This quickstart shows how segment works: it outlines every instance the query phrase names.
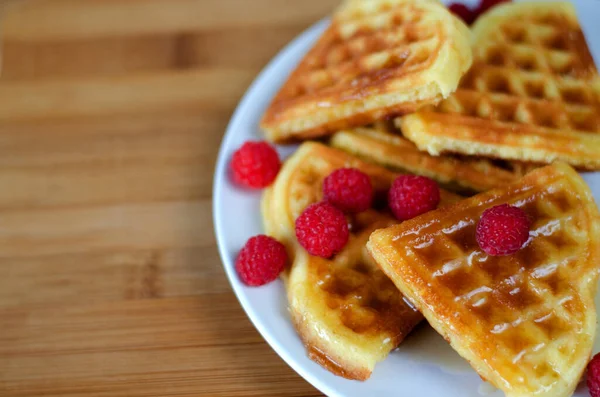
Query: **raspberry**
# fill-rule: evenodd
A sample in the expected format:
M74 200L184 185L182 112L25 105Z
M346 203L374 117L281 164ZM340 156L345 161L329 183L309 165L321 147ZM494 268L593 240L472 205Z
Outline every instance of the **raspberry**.
M461 18L465 23L469 25L473 23L477 16L475 11L471 10L470 8L463 4L457 3L453 3L448 7L451 12Z
M231 166L234 181L244 186L252 188L263 188L269 185L275 178L281 166L281 163L278 155L274 148L265 142L248 141L232 155Z
M475 12L475 18L479 16L490 9L491 8L502 3L509 2L511 1L509 0L481 0L481 1L478 7Z
M484 211L476 227L476 238L477 242L483 251L492 256L500 256L512 254L520 250L529 238L529 234L530 222L526 213L521 209L507 204L503 204L488 209Z
M311 255L328 258L343 249L349 238L349 233L348 224L343 212L327 202L320 202L307 207L297 219L295 223L295 230L298 241Z
M343 211L352 213L364 211L370 207L373 199L373 190L369 176L357 169L351 168L344 168L333 171L323 182L323 187L324 199L336 207Z
M600 353L596 354L588 364L587 369L587 385L589 389L589 392L592 397L600 397Z
M436 182L426 177L413 175L402 175L395 179L388 193L388 204L396 218L400 220L408 220L436 208L440 200L440 193L439 188Z
M283 270L287 261L287 254L284 246L279 242L273 238L265 235L258 235L249 239L240 252L236 260L236 270L240 278L246 285L253 286L260 286L268 283L276 279Z

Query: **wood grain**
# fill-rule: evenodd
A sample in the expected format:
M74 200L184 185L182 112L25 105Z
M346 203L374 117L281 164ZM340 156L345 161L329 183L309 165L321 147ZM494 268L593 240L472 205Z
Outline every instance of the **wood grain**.
M258 0L249 1L245 0L88 0L84 2L72 0L30 0L28 4L13 11L5 20L4 34L7 39L23 40L88 38L102 36L114 36L138 34L170 34L207 29L240 27L249 28L258 25L285 25L300 22L312 23L328 14L337 2L329 0L320 1Z
M299 377L269 348L248 320L232 292L221 267L212 226L212 176L218 148L231 112L253 78L276 52L303 29L325 16L338 0L252 0L31 0L7 5L2 27L3 63L0 81L0 360L0 396L316 396L321 394Z

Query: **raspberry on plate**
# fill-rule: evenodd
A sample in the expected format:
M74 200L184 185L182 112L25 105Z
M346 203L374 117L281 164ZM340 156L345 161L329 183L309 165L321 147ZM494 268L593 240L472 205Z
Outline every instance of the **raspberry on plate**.
M295 233L300 244L312 255L329 258L344 248L347 242L349 237L348 223L342 211L327 202L320 202L308 206L297 219L295 223Z
M457 3L451 3L448 8L451 12L459 17L468 25L472 24L477 17L476 12L472 10L467 6L463 4Z
M397 219L402 220L406 220L411 219L426 212L433 210L437 207L440 201L440 191L436 182L426 177L413 175L402 175L395 179L388 193L388 203L390 208Z
M336 207L345 212L353 213L365 211L366 209L370 208L373 200L373 188L369 176L357 169L353 168L343 168L336 170L324 179L323 186L324 199Z
M600 353L597 353L591 360L588 364L587 369L587 384L591 397L600 397Z
M230 164L234 181L241 185L252 188L263 188L271 184L275 178L281 166L281 162L277 153L273 147L266 142L248 141L234 153Z
M527 241L529 237L530 221L527 215L522 209L507 204L503 204L488 209L483 212L476 228L476 240L482 250L488 254L494 256L500 256L513 254L520 250Z
M243 282L249 286L260 286L275 280L284 269L287 262L287 255L284 245L273 238L265 235L258 235L249 239L238 255L235 265L238 275Z

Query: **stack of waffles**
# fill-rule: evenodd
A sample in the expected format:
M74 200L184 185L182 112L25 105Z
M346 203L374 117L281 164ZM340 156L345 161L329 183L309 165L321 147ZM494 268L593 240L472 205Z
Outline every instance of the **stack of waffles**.
M360 380L368 379L377 362L385 358L424 317L483 378L511 396L568 396L573 392L590 357L596 326L594 299L600 263L600 216L587 185L572 167L583 170L600 170L600 81L573 8L569 3L527 2L501 4L484 13L470 29L436 0L346 0L334 14L331 24L289 77L264 114L261 126L268 139L276 143L302 142L299 148L285 163L274 184L264 192L262 211L266 232L285 244L292 263L284 277L293 322L312 359L339 376ZM309 255L297 242L293 223L306 207L322 200L322 180L334 170L346 167L357 168L369 176L377 197L384 196L398 173L413 173L434 179L442 186L440 208L400 224L377 199L372 209L348 217L351 238L345 248L329 260ZM476 243L473 230L483 211L503 203L522 208L532 221L528 243L518 253L502 257L487 256Z

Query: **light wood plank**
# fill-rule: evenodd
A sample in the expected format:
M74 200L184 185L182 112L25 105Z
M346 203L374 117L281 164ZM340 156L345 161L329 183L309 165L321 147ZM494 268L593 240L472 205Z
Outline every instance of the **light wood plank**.
M212 185L211 171L216 160L216 150L225 128L224 122L218 112L181 112L165 112L144 116L131 116L98 119L94 124L70 121L48 123L0 124L0 128L7 131L0 140L0 151L6 154L0 158L0 186L10 186L9 190L0 196L0 211L41 208L127 203L142 201L195 200L210 197ZM48 135L47 130L57 131Z
M304 24L274 27L261 25L244 28L218 29L195 33L179 33L139 35L123 37L102 37L88 40L44 41L25 42L7 40L4 46L4 61L2 73L2 81L60 78L69 77L104 76L130 74L136 72L156 72L168 69L172 70L198 68L239 68L242 64L246 69L258 72L263 65L274 56L277 51L304 29Z
M210 110L223 106L232 106L254 77L254 73L242 69L218 70L195 70L153 74L138 74L127 76L78 80L71 79L33 82L5 82L0 84L0 121L5 120L70 117L106 114L121 114L129 112L150 112L194 106L198 109Z
M123 203L194 200L207 199L210 195L212 180L208 177L198 174L198 169L211 169L215 159L211 156L187 159L157 160L149 159L124 160L114 157L92 163L72 164L64 166L6 168L0 171L0 186L10 186L10 194L0 196L0 211L17 210L29 211L42 208L46 209L80 206L116 205Z
M11 395L34 395L51 390L54 395L77 395L106 396L110 395L147 396L180 395L204 395L285 396L318 395L304 387L290 387L290 381L295 376L285 364L274 365L274 352L262 347L262 340L229 293L215 295L211 303L195 298L178 298L136 301L97 305L76 305L58 310L0 311L2 318L7 320L6 331L1 335L0 390ZM21 332L19 326L23 321L28 324L27 332Z
M261 338L247 318L229 286L217 252L212 223L211 187L215 160L226 125L241 96L263 65L290 39L328 13L339 0L308 0L294 3L286 0L0 0L0 13L5 2L23 3L9 11L1 26L4 52L0 88L0 278L0 396L321 396L286 365ZM281 302L281 316L288 316L285 302Z
M340 0L301 1L275 0L88 0L84 2L77 0L38 0L15 7L5 16L3 34L7 40L38 40L87 39L95 37L101 37L190 32L218 28L246 27L260 25L272 26L314 22L328 15Z
M47 356L66 354L79 354L87 352L153 350L191 346L223 345L225 341L237 346L262 341L260 335L249 325L243 312L231 293L215 294L211 301L197 297L179 297L93 303L74 301L69 305L61 305L55 308L45 307L1 308L1 313L6 322L1 338L4 342L0 348L3 357L17 357L21 354ZM24 320L31 325L25 332L19 332L19 326ZM240 324L239 331L226 325L231 322ZM54 368L48 368L43 371L53 372ZM196 365L207 365L211 363L205 362ZM180 335L174 339L170 335Z
M6 281L0 291L0 308L70 306L74 304L83 304L129 300L224 293L230 292L230 286L226 279L217 253L213 246L168 250L117 251L107 253L54 255L42 257L0 259L0 271Z
M134 160L148 158L153 158L159 161L167 161L177 158L187 159L197 156L209 156L216 157L216 150L223 136L231 110L215 109L208 110L179 108L139 114L129 114L106 116L90 116L83 118L68 118L53 120L29 120L0 122L0 150L3 154L0 158L0 165L5 168L36 166L43 167L69 165L100 162L113 157L118 157L122 160Z
M97 252L128 249L133 250L141 250L155 248L176 248L207 245L215 242L212 232L212 206L209 199L196 202L165 202L128 204L108 206L44 210L34 210L12 211L0 214L0 258L21 257L67 253Z

